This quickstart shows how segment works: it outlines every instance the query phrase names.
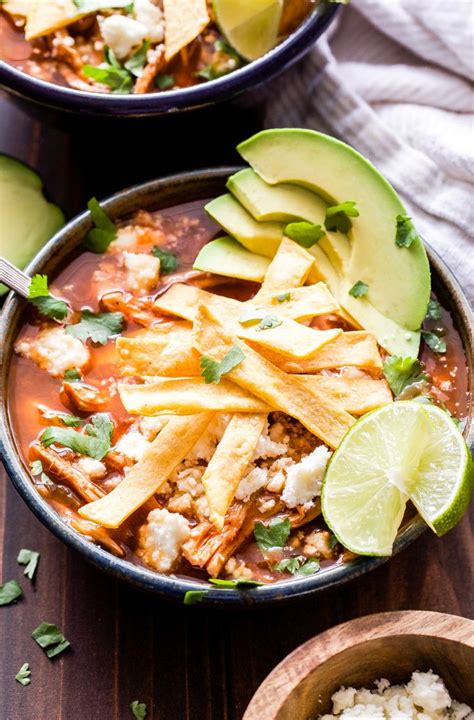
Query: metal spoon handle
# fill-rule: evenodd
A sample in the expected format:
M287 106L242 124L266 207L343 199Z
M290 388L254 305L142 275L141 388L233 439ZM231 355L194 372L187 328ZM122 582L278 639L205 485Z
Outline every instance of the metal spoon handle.
M27 298L28 296L28 288L32 279L17 268L4 258L0 256L0 282L6 285L7 287L21 295L22 297Z

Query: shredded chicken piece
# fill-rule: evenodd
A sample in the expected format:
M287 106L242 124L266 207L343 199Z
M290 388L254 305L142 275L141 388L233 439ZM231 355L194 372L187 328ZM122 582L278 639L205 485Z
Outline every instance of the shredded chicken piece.
M82 79L87 80L87 79L83 74L83 63L80 55L78 51L74 46L74 40L66 29L60 29L55 32L51 42L51 53L52 57L63 62L72 68Z
M90 521L85 520L72 510L62 505L56 508L66 523L79 533L88 537L102 547L118 557L123 557L125 553L122 547L112 539L108 530Z
M120 291L114 291L103 295L101 299L101 304L106 311L115 312L121 312L127 320L135 322L148 328L153 323L157 322L158 318L153 311L153 299L149 297L144 297L140 298L134 297L131 294Z
M93 483L84 473L73 467L71 463L50 449L46 448L39 444L34 444L31 449L31 454L34 459L41 459L45 473L51 473L79 496L87 502L92 502L100 498L104 495L103 491Z
M122 472L126 466L127 468L135 463L131 458L128 458L124 455L114 450L110 450L108 454L104 457L104 462L109 469L116 471Z
M104 408L108 401L108 397L98 389L91 386L75 382L64 381L62 385L62 391L75 409L85 412L99 412Z
M154 81L156 76L165 64L165 58L164 45L160 45L148 52L147 62L140 77L137 80L134 89L134 94L143 94L151 91L154 87Z

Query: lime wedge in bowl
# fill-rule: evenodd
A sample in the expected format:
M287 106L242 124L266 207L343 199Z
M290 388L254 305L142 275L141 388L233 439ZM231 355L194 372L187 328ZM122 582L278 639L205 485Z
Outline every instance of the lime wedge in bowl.
M260 57L270 50L276 45L283 6L283 0L214 0L214 7L217 23L221 31L231 45L241 56L250 61Z
M473 481L473 466L469 450L453 419L444 411L433 405L423 405L415 401L404 401L391 404L367 414L350 429L331 459L323 483L321 500L323 517L342 545L358 554L380 556L390 555L408 500L412 500L424 520L438 535L442 535L457 524L468 505Z

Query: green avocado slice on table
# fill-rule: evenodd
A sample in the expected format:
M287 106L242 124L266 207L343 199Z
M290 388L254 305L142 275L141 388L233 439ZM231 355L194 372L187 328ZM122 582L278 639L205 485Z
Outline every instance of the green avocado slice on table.
M41 248L64 224L64 216L59 207L47 201L43 195L42 181L38 174L26 165L8 156L0 154L0 254L20 269L24 268ZM0 283L0 295L7 292L7 288Z

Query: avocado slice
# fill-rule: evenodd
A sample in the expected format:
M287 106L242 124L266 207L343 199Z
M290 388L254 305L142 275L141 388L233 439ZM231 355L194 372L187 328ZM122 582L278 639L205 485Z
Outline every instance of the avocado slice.
M271 258L275 255L283 235L284 225L276 222L259 223L248 213L232 195L225 194L209 202L205 207L208 214L227 232L240 242L243 246L252 252Z
M203 246L195 260L193 267L194 269L245 280L258 282L262 282L270 262L268 258L249 251L238 242L232 238L225 236L216 239Z
M322 198L310 190L300 186L283 183L276 185L267 184L252 168L247 168L231 176L227 182L227 186L233 195L257 221L276 221L286 224L300 220L323 226L326 214L327 204ZM327 232L326 236L319 240L319 244L334 265L340 269L345 268L349 263L351 252L350 244L347 236L340 233Z
M360 279L369 285L371 303L380 313L404 328L418 331L425 316L430 293L430 277L429 264L422 241L418 237L409 248L395 245L396 216L406 214L406 210L392 187L371 163L349 146L339 140L311 130L293 129L277 129L260 132L237 147L240 154L267 183L293 183L313 190L331 204L354 200L361 215L353 219L350 234L352 252L349 266L344 274L348 285L352 287Z
M39 250L57 231L65 223L62 211L54 204L47 202L42 192L42 180L32 169L22 163L7 156L0 155L0 254L22 270ZM0 283L0 294L4 294L8 289Z

